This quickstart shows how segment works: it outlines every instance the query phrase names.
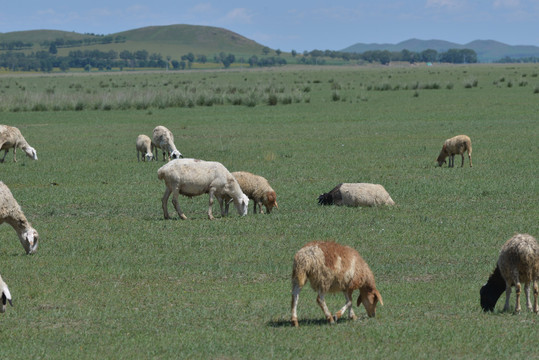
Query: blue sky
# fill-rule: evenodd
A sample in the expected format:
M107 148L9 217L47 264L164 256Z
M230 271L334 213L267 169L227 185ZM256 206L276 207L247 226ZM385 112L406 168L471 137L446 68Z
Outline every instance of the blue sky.
M396 0L290 1L275 0L271 1L210 0L204 1L163 0L159 1L113 0L66 1L62 0L27 0L20 3L13 1L5 1L0 8L0 33L25 30L48 29L71 31L83 33L109 34L146 26L178 24L208 25L226 28L274 49L303 51L317 49L339 50L357 43L396 43L412 38L445 40L463 44L479 39L497 40L512 45L539 45L539 0Z

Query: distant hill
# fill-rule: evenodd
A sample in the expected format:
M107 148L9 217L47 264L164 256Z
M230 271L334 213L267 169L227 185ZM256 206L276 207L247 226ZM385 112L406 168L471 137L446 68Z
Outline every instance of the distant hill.
M450 49L472 49L477 53L479 62L492 62L503 58L507 56L512 58L539 57L539 47L535 46L524 46L522 45L514 46L491 40L476 40L464 45L441 40L428 40L411 39L395 44L384 44L370 43L372 44L358 43L340 51L347 52L363 53L367 51L384 50L400 52L405 49L415 52L421 52L428 49L432 49L440 52L444 52Z
M122 38L122 42L114 42L107 44L96 44L81 46L58 48L58 55L65 55L74 50L94 50L107 51L112 50L120 52L124 50L134 51L141 50L146 50L151 53L159 53L164 56L170 56L177 59L190 52L197 54L212 55L222 52L248 56L261 54L264 46L237 33L221 28L207 26L187 25L171 25L167 26L151 26L107 35L104 37ZM54 30L34 30L5 33L0 33L0 43L5 42L21 41L25 43L32 43L33 47L25 51L34 51L43 50L39 44L45 41L53 41L57 39L74 40L103 38L103 35L87 34Z

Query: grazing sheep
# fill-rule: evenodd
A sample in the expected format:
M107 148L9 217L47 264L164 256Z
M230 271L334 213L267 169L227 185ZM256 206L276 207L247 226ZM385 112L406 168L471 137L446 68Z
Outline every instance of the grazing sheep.
M142 153L143 155L143 161L150 161L153 159L153 155L151 147L151 139L147 136L142 134L137 137L136 142L137 158L140 163L140 155L138 154Z
M512 285L516 288L516 300L515 313L519 313L521 309L520 302L521 282L524 282L528 309L532 311L532 306L530 298L530 283L533 283L534 295L534 303L533 310L535 313L539 312L538 303L538 297L539 291L537 281L539 278L539 246L535 238L528 234L517 234L507 241L503 246L500 253L495 270L486 283L480 290L481 306L484 311L493 311L497 301L505 289L506 295L506 299L504 311L508 311Z
M6 309L6 304L8 301L11 306L12 306L12 298L9 290L7 285L3 280L1 276L0 277L0 290L2 302L0 309L0 313L4 313Z
M16 156L16 152L17 148L21 148L32 160L37 160L37 154L35 149L29 145L23 136L18 128L5 125L0 125L0 151L5 150L4 155L0 162L4 162L6 156L10 148L14 148L13 149L14 156L12 161L17 162Z
M459 135L446 140L445 141L441 151L437 159L437 164L441 167L443 163L447 163L445 159L449 156L449 162L448 167L454 167L454 158L456 154L460 154L462 158L461 167L463 167L464 157L464 152L468 151L468 155L470 166L472 168L472 156L471 158L472 150L471 139L465 135Z
M223 209L223 201L233 201L238 212L242 216L247 215L249 198L242 192L238 183L230 173L221 163L191 159L176 159L161 167L158 171L158 178L165 181L166 189L162 201L162 205L165 219L169 219L167 204L171 192L173 196L172 202L181 219L187 218L180 208L178 201L178 195L181 194L185 196L191 197L207 193L209 194L209 205L208 216L210 220L214 219L212 214L213 198L216 197L219 203L222 217L228 214Z
M355 207L362 206L396 205L395 203L382 185L366 183L341 183L329 192L323 194L318 197L318 203L321 205L343 205Z
M357 306L364 305L369 317L374 317L377 302L383 305L382 297L375 285L374 276L368 265L355 249L332 242L310 242L302 247L295 255L294 259L292 277L292 317L291 321L293 326L299 327L297 316L297 305L300 291L308 280L314 290L318 292L317 303L322 309L328 321L332 324L336 321L348 310L349 317L355 320L357 318L352 309L352 297L354 290L359 289L360 293L357 300ZM332 317L324 299L324 294L342 291L347 303Z
M163 126L158 126L153 129L152 144L152 148L155 152L155 159L158 160L158 150L156 149L161 149L163 152L163 161L165 161L165 153L168 160L173 159L183 158L183 156L177 149L174 143L174 136L170 130Z
M244 194L254 201L254 213L257 214L257 206L258 204L260 214L262 211L262 204L265 206L267 213L271 213L273 207L278 208L275 191L271 187L265 178L248 172L233 172L232 174L239 184Z
M31 254L37 251L39 237L37 232L27 220L19 205L13 196L9 188L4 183L0 181L0 224L6 222L13 227L17 233L21 243L27 254Z

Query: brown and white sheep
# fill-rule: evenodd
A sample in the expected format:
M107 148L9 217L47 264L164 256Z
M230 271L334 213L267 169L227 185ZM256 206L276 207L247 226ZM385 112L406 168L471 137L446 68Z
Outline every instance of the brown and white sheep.
M229 171L219 162L204 161L196 159L176 159L161 167L158 171L158 178L165 181L166 189L162 201L162 205L165 219L169 219L167 202L171 193L173 196L173 204L181 219L187 218L180 208L178 201L178 194L191 197L207 193L209 194L209 203L208 216L210 220L214 219L212 212L213 200L215 195L219 203L222 216L228 215L223 206L223 202L233 201L238 212L242 216L247 215L249 199L242 191L238 183Z
M516 291L516 298L515 313L519 313L521 309L520 303L521 285L522 281L525 285L525 290L527 302L527 308L532 311L532 306L530 296L530 283L533 284L534 294L534 301L533 310L535 313L539 312L538 301L539 290L537 281L539 280L539 246L535 238L528 234L516 234L502 246L495 270L486 283L480 290L481 304L484 311L493 311L497 301L503 292L506 291L506 301L504 307L504 311L508 311L510 307L509 303L512 285Z
M165 153L167 160L174 159L183 158L183 156L177 149L174 143L174 136L170 130L163 126L158 126L154 128L152 138L152 152L155 151L155 159L158 160L158 149L161 149L163 153L163 161L165 161Z
M292 276L292 300L291 304L292 312L291 324L298 328L297 309L299 294L303 286L309 281L313 290L318 291L317 302L323 311L329 323L333 324L348 310L349 318L357 319L352 308L352 294L358 288L360 292L357 301L357 307L362 303L365 307L369 317L375 317L377 301L383 306L382 296L376 288L374 276L368 265L355 249L332 242L322 242L314 241L306 244L295 254L294 258ZM347 303L333 316L328 309L324 299L325 293L343 292Z
M29 157L33 160L37 160L37 154L35 149L29 145L23 136L18 128L10 126L4 125L0 125L0 151L5 150L4 155L0 162L4 162L6 156L9 150L9 149L13 148L13 161L17 162L16 156L16 152L17 148L21 148L26 154Z
M137 158L140 163L140 153L143 153L143 158L142 156L143 161L150 161L153 159L153 155L151 147L151 139L147 136L143 134L142 134L137 137L136 142Z
M0 313L4 313L6 309L6 305L8 301L11 306L12 306L12 298L9 290L7 285L3 280L1 276L0 277L0 291L2 302L1 306L0 307Z
M472 147L471 140L468 136L464 135L459 135L446 140L445 141L441 151L436 161L441 168L443 163L446 163L446 158L449 157L449 162L448 167L454 167L454 158L456 154L460 154L462 158L461 167L463 167L464 157L464 153L468 150L468 155L470 166L472 168Z
M232 172L232 174L239 184L244 194L246 194L254 203L254 213L257 213L257 206L258 204L260 214L263 212L262 205L264 205L267 213L271 213L273 207L278 208L275 191L272 188L269 183L264 177L247 172L240 171L236 172Z
M17 234L21 243L27 254L33 254L37 249L39 236L37 232L28 221L21 209L21 208L13 196L9 188L0 180L0 224L6 222L13 227Z
M323 194L318 197L318 203L321 205L342 205L354 207L361 206L395 205L395 203L382 185L366 183L341 183L329 192Z

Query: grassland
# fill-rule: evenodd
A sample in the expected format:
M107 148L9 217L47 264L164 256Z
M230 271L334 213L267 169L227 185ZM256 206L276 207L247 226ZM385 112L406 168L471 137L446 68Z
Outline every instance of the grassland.
M536 357L538 316L525 311L518 316L502 313L501 299L494 314L484 314L479 307L479 289L493 269L501 244L516 232L527 232L538 237L539 194L537 164L539 121L538 66L475 66L419 68L287 68L268 71L233 71L65 76L0 76L0 123L17 126L38 152L39 161L22 160L0 164L0 177L11 189L42 238L37 254L26 257L12 228L0 225L0 272L12 291L15 306L0 316L0 355L5 358L322 358L386 358L415 359ZM232 216L211 221L206 219L207 196L179 199L189 220L163 220L160 200L165 187L155 175L162 162L137 163L134 142L139 133L149 134L158 123L173 130L179 150L186 156L221 161L230 171L247 170L267 177L278 195L279 209L270 215ZM355 322L344 320L333 326L327 325L309 287L302 290L298 310L300 329L290 328L290 276L293 254L310 240L332 240L355 247L370 264L385 302L373 320L364 317ZM343 181L383 183L397 204L395 208L359 209L317 206L316 197ZM217 94L216 87L252 94L255 104L227 102L184 106L116 106L116 98L157 97L187 87L187 93ZM433 163L445 138L462 133L472 137L474 168L436 168ZM272 92L283 98L301 93L301 100L267 105ZM62 99L70 96L84 104L80 110L64 108ZM332 312L343 305L343 295L326 297ZM24 93L28 101L47 105L35 108L15 99ZM113 87L111 83L132 85Z

